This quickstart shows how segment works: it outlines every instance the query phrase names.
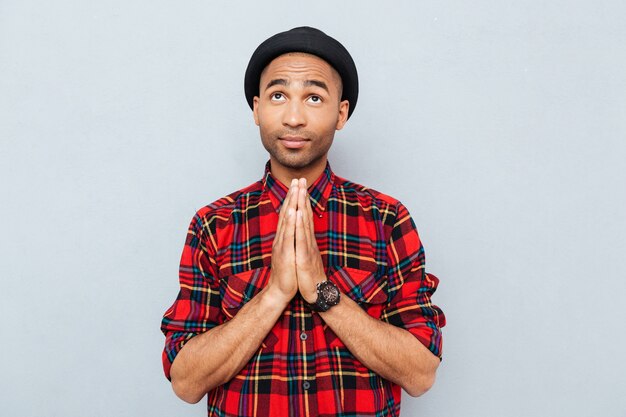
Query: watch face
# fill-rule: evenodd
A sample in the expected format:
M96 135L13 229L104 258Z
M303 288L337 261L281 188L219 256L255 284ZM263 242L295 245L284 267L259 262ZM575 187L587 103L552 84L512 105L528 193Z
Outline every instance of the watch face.
M330 282L326 282L320 289L320 292L322 297L328 304L332 304L338 299L339 293L338 289L335 285Z

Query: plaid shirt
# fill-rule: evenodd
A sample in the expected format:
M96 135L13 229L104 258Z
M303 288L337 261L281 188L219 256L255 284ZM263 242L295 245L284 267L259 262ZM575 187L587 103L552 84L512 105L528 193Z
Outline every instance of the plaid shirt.
M350 297L373 317L407 330L436 355L441 357L441 327L445 325L444 313L429 299L439 284L436 277L424 271L424 251L413 222L406 208L395 199L336 176L328 164L323 174L309 187L317 242L329 280L333 281L344 295ZM399 416L401 391L399 386L379 376L359 362L317 314L311 311L298 294L290 303L251 359L232 380L208 393L208 412L209 416L392 416ZM185 343L193 337L233 318L240 308L267 284L270 273L272 244L277 226L278 212L288 189L271 175L268 162L264 179L198 210L190 225L180 264L180 292L172 307L165 313L161 328L166 337L163 359L165 374L169 378L171 363Z

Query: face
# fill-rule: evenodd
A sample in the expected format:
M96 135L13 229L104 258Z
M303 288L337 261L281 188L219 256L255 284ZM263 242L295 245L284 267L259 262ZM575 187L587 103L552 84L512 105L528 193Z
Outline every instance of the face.
M317 166L324 165L336 131L343 127L347 119L349 105L347 101L341 101L341 80L337 72L325 61L318 57L307 54L297 53L279 56L266 67L261 76L260 83L259 96L254 98L253 110L255 122L259 127L263 145L269 153L273 169L277 163L282 168L292 171L301 171Z

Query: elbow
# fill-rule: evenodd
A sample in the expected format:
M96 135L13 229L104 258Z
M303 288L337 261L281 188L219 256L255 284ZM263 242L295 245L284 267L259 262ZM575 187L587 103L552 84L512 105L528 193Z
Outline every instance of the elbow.
M191 375L192 373L185 370L174 361L170 373L172 389L179 398L187 403L194 404L198 403L205 395L231 379L234 375L229 376L227 379L224 379L223 374L215 372L206 376L198 375Z
M435 382L437 369L440 363L440 359L434 356L429 356L426 366L420 370L412 373L403 386L404 390L412 397L418 397L424 394L431 389Z
M188 403L192 404L196 404L203 398L206 393L194 388L191 384L185 382L180 379L176 379L172 378L172 388L175 394L182 400Z
M434 371L425 375L421 375L415 378L404 386L403 387L406 392L412 397L418 397L426 393L433 385L435 381L435 373Z
M186 374L181 374L177 368L170 374L172 387L175 394L182 400L191 404L195 404L202 400L206 394L210 392L227 381L216 378L218 375L212 374L213 378L202 378L201 380L195 379Z
M206 394L210 389L207 387L200 384L198 379L193 373L188 370L188 366L184 359L183 350L180 355L175 358L170 369L170 379L172 388L177 397L186 402L192 404L198 403Z

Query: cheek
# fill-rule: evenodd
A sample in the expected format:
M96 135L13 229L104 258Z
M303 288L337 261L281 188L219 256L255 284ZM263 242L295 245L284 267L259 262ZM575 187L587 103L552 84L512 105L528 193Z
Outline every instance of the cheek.
M324 117L320 117L317 122L316 125L319 131L326 135L333 135L336 130L337 121L337 117L336 113L329 113L324 115Z
M267 126L266 127L271 129L271 127L281 123L281 116L279 112L275 110L264 109L257 112L258 116L258 125L261 127Z
M335 127L339 118L339 113L337 108L335 108L329 109L331 108L325 110L323 116L323 121L324 125L334 130Z

